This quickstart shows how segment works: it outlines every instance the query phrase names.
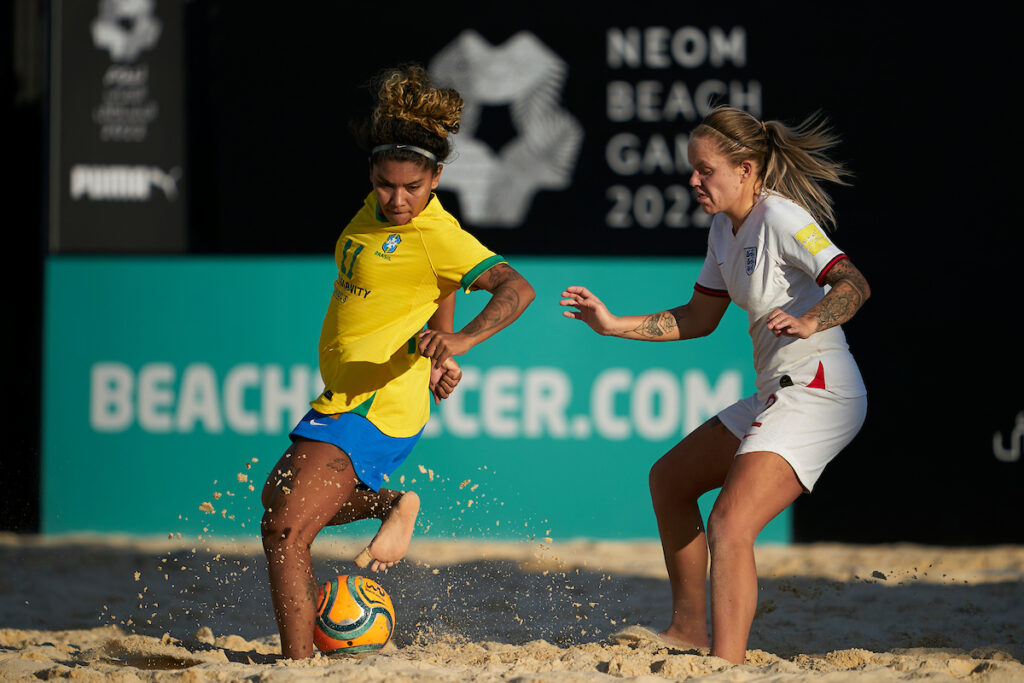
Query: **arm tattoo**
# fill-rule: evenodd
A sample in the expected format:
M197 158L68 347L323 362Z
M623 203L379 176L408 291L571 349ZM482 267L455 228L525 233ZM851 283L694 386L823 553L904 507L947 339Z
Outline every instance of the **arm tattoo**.
M665 311L658 313L652 314L644 318L638 326L630 331L641 337L646 338L654 338L664 336L677 328L679 322L675 314L669 311Z
M513 318L519 312L521 304L519 292L513 285L515 281L524 279L520 274L503 262L491 268L480 277L477 286L492 293L492 297L477 316L463 328L462 333L472 336L501 326Z
M493 293L499 288L524 279L518 272L505 263L499 263L488 270L479 277L475 285L477 288L484 289Z
M814 308L818 332L846 322L861 308L869 295L869 288L865 279L860 272L847 258L835 264L826 277L825 282L830 285L831 290Z

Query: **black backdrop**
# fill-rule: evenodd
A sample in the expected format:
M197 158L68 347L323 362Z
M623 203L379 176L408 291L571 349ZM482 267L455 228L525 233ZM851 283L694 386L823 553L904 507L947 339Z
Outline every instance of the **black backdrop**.
M381 66L428 59L469 27L497 46L525 29L554 50L569 65L560 103L582 123L586 135L568 190L538 192L522 227L515 230L468 224L489 246L506 255L630 254L660 256L703 254L703 231L608 227L608 187L685 182L685 177L614 177L605 161L606 141L621 130L669 137L693 127L688 120L612 123L605 114L608 81L732 79L760 84L762 116L791 122L820 109L844 138L837 152L855 174L853 187L834 189L840 228L834 238L868 277L874 297L845 329L870 391L868 423L852 445L827 469L814 493L797 501L796 539L964 544L1024 541L1019 491L1024 487L1024 462L1000 462L993 454L994 435L1008 445L1016 415L1024 409L1020 262L1024 240L1016 223L1017 68L1008 16L976 2L968 16L923 7L917 15L898 15L885 6L790 5L782 11L764 3L703 8L684 3L654 7L643 2L586 12L522 3L496 9L460 2L399 7L380 13L334 3L306 4L301 12L276 5L194 0L185 7L185 58L189 250L194 253L330 253L338 231L368 189L364 157L354 146L346 126L369 102L361 84ZM744 27L747 64L712 68L612 68L605 59L608 28L647 27ZM478 134L497 148L513 134L506 112L487 110ZM457 216L462 212L457 195L442 192L442 200Z

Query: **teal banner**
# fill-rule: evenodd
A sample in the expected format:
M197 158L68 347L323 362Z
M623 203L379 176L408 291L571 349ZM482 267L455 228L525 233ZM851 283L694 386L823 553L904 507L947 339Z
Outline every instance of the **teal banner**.
M43 422L42 527L45 533L85 532L249 538L259 536L260 490L268 471L288 445L287 434L322 388L316 364L318 334L336 274L331 258L187 258L51 257L47 264ZM648 313L686 303L701 264L701 259L511 258L539 295L519 321L459 359L465 376L453 396L436 408L419 444L388 486L416 490L424 500L417 534L435 538L514 539L544 538L642 539L658 537L647 487L648 468L673 444L724 406L754 391L750 344L743 312L732 306L715 333L704 339L672 343L645 343L597 336L581 323L563 317L558 295L567 285L585 284L618 313ZM483 307L487 293L458 296L456 323L460 327ZM763 532L758 542L789 542L791 521L787 510ZM340 533L372 533L376 524L364 521ZM700 501L706 516L713 501L713 492Z

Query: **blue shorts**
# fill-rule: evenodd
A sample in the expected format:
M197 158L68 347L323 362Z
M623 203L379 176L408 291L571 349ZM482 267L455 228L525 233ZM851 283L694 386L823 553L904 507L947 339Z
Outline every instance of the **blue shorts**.
M375 491L380 490L384 475L389 475L404 462L422 434L422 430L413 436L404 438L391 437L384 434L366 418L359 414L349 413L326 415L311 409L289 434L293 441L297 437L333 444L346 453L351 460L355 473L365 485Z

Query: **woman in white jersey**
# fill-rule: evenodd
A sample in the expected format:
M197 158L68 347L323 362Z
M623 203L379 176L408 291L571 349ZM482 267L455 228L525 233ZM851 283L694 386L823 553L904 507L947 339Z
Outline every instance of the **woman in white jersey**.
M731 300L747 311L754 352L757 393L732 405L687 436L651 467L650 489L672 590L672 618L663 638L710 649L712 654L741 664L758 598L753 546L759 531L802 493L811 491L824 466L852 440L866 417L866 390L839 325L850 319L870 295L864 276L821 230L835 221L830 199L819 184L822 180L841 183L845 170L825 154L837 142L822 123L811 120L792 128L777 121L762 122L742 110L719 106L691 133L688 155L694 170L689 181L703 210L713 216L706 260L688 304L650 315L614 316L586 287L570 286L562 293L565 316L583 321L600 334L649 341L688 339L708 335L716 328ZM696 502L701 494L722 487L705 527ZM705 593L710 549L711 638L707 630Z

